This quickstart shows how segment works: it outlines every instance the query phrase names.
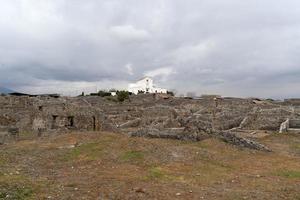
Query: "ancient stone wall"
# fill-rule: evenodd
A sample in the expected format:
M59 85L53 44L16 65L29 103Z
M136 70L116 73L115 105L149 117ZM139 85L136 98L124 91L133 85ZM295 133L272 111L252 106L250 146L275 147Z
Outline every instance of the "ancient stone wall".
M219 98L217 100L208 98L196 99L192 99L169 97L163 97L145 94L145 95L130 96L130 99L123 102L116 102L106 98L92 96L67 98L67 97L56 98L44 97L0 97L0 128L6 128L17 127L22 131L49 132L62 132L74 130L81 131L89 131L108 130L118 132L129 133L136 136L145 135L152 137L164 137L182 139L199 140L208 136L210 137L215 133L227 133L230 129L261 130L278 131L282 122L289 118L297 118L300 114L300 109L292 105L275 103L255 99ZM236 141L242 141L242 139L235 138L232 134L227 134L229 138L233 139ZM224 136L219 134L220 138Z
M68 98L50 98L28 97L15 97L8 96L4 97L0 97L0 127L5 128L16 127L23 131L43 131L41 132L50 131L57 131L80 130L95 131L102 130L103 124L107 122L102 110L82 103L76 104L76 99L69 100Z

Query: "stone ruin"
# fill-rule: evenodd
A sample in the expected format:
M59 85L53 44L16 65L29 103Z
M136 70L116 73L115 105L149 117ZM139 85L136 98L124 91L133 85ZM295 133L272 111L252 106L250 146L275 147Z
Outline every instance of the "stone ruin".
M101 109L93 107L86 102L78 101L76 99L64 97L65 98L37 97L30 97L0 96L0 139L0 143L4 143L5 139L10 136L18 136L20 132L31 132L36 133L37 136L41 136L44 134L48 134L61 132L78 131L97 131L114 129L106 119Z
M100 131L105 130L123 133L132 136L137 136L157 138L168 138L197 141L211 137L215 137L232 144L253 149L269 151L268 148L256 142L251 137L239 135L239 132L253 132L253 130L273 131L278 131L282 123L288 119L295 119L299 118L300 110L297 106L283 102L277 102L255 99L226 98L206 97L198 99L184 98L179 98L165 95L155 94L130 95L130 99L122 103L114 101L109 98L95 96L75 97L71 98L63 97L59 98L43 97L18 97L10 96L0 97L0 127L2 131L8 133L8 129L15 128L19 132L30 131L40 135L60 132L77 131Z
M288 117L297 117L300 112L294 106L281 102L264 101L257 99L221 98L216 99L214 98L190 99L170 97L169 98L150 95L141 95L132 97L130 102L126 102L121 104L98 103L95 99L87 97L87 101L91 102L92 105L100 107L119 129L131 136L139 136L155 138L168 138L197 141L211 137L216 137L229 143L244 147L261 150L269 151L270 149L254 141L252 135L257 131L254 130L269 131L273 133L278 131L281 123ZM240 135L239 132L249 132L246 137Z
M288 119L282 123L280 127L279 133L295 132L300 132L300 119Z

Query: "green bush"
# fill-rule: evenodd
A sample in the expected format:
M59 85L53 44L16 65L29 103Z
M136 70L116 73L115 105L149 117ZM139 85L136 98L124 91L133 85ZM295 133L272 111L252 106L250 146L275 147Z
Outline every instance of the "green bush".
M98 92L98 96L104 97L107 96L111 96L111 93L103 90L101 90Z
M174 92L170 91L167 91L167 95L168 94L172 96L174 96Z
M109 96L105 97L108 101L117 102L118 102L118 101L117 97L112 96Z
M123 102L125 99L129 99L129 92L127 91L117 91L117 98L119 102Z

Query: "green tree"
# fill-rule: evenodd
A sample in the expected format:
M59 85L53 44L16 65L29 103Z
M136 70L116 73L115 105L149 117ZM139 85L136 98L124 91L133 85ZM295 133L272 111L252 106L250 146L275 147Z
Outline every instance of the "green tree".
M167 95L168 94L172 96L174 96L175 95L173 91L167 91Z
M122 90L124 91L117 91L117 98L119 102L122 102L126 100L124 99L129 99L129 92L127 91Z
M111 93L104 90L100 90L98 93L98 96L104 97L107 96L111 96Z

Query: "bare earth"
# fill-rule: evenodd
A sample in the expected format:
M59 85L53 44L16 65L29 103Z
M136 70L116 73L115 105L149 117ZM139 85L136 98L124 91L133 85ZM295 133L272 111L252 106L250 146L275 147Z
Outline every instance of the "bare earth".
M0 146L0 199L100 199L228 199L300 199L300 134L292 134L286 135L275 134L258 139L258 141L273 149L271 153L238 148L215 139L209 139L199 142L190 142L162 139L130 138L122 134L100 133L76 133L46 137L38 139L30 138Z

